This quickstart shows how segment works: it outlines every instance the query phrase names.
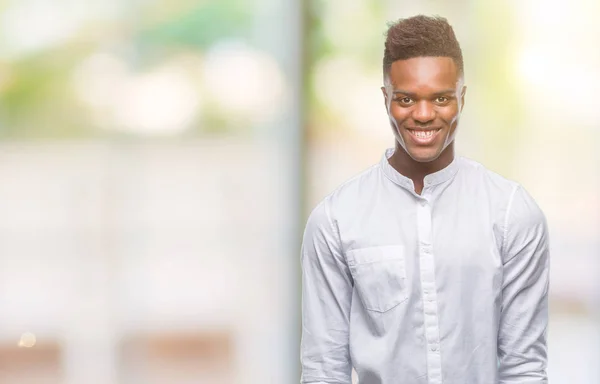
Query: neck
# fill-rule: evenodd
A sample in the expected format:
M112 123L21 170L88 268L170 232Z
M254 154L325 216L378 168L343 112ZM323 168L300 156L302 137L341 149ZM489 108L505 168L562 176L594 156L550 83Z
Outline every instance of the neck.
M412 159L406 151L396 141L395 151L388 161L393 168L401 174L411 179L415 187L415 192L420 194L423 188L424 180L425 176L441 170L447 167L454 160L454 142L450 143L442 152L438 158L430 162L419 162Z

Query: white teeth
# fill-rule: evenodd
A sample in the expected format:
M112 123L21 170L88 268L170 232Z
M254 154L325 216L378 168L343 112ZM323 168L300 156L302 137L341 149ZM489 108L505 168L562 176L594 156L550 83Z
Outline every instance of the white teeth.
M416 137L421 138L427 138L431 137L434 133L436 131L432 130L427 130L429 131L411 131Z

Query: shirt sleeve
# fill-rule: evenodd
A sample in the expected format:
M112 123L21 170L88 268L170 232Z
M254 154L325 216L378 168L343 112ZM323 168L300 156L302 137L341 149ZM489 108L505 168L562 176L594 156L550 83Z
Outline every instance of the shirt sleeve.
M305 229L301 251L302 271L302 321L301 366L302 373L301 384L351 384L351 366L349 354L349 321L352 292L352 278L340 248L339 236L333 225L325 199L310 215Z
M509 204L504 228L502 304L498 338L499 384L544 384L548 382L546 370L547 362L548 291L549 283L549 243L547 226L545 216L532 198L522 187L518 186L514 191Z

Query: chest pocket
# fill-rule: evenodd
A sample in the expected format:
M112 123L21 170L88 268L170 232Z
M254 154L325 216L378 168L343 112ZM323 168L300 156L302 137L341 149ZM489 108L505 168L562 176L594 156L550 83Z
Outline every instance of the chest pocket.
M354 280L355 288L362 303L367 310L378 312L386 312L408 299L408 291L406 281L406 273L404 255L404 247L397 245L364 248L347 251L346 255L349 268Z

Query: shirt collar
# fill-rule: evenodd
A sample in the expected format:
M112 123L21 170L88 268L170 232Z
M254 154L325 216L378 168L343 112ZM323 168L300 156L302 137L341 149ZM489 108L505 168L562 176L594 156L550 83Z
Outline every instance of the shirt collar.
M415 188L412 180L398 172L396 169L391 166L388 160L393 154L395 150L394 148L388 148L382 157L381 162L381 167L385 176L393 182L405 188L412 190ZM444 168L431 174L426 175L424 179L424 187L426 187L442 183L451 179L455 176L459 168L460 157L454 155L454 158L450 164Z

